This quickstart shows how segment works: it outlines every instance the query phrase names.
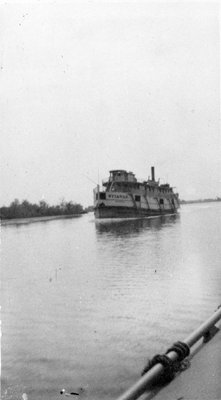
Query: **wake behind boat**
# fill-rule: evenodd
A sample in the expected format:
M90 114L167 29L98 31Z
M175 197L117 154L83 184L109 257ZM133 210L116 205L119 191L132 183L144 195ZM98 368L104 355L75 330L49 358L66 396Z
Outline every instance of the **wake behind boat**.
M99 184L94 190L94 210L96 218L125 218L144 217L176 213L179 206L179 194L173 192L173 188L168 184L161 184L155 180L155 172L154 167L151 167L151 178L146 181L138 181L133 173L125 170L111 170L109 178L107 181L103 181L101 191Z

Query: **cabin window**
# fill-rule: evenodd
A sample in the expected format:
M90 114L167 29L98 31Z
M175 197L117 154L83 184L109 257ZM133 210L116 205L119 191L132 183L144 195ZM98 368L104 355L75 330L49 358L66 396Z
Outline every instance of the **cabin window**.
M174 199L172 197L172 203L174 206Z
M164 199L160 199L160 204L164 205L162 204L164 204Z
M135 195L135 201L139 202L140 200L140 196L139 195Z
M98 200L98 193L96 193L96 200Z
M106 198L106 193L102 192L100 192L100 198L101 200L105 200Z

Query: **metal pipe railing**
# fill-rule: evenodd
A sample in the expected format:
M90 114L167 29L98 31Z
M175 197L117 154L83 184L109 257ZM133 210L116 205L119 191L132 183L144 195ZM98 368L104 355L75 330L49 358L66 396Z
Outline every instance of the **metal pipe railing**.
M144 375L130 388L120 396L117 400L134 400L138 399L159 376L163 372L164 368L160 363L153 367ZM191 334L182 342L186 343L190 348L202 337L221 319L221 308L218 308L216 312L207 320L202 324ZM178 355L175 351L170 351L167 355L172 361L176 361L178 359Z

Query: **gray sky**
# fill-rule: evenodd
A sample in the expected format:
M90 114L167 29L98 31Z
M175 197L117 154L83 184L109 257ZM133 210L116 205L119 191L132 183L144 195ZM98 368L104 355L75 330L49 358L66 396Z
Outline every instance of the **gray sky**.
M151 165L155 165L157 178L176 186L182 199L220 196L221 178L221 154L219 124L220 109L219 58L219 33L218 2L178 2L122 1L30 1L26 3L17 1L1 1L1 8L1 113L1 176L0 205L7 205L15 198L37 202L43 198L51 204L59 202L63 198L86 205L92 204L92 192L94 185L87 177L96 182L108 176L109 169L121 168L131 170L140 178L147 179Z

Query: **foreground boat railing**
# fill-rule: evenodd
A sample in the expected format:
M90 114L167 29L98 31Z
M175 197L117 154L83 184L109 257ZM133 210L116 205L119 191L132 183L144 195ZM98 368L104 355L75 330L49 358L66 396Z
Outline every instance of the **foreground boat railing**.
M120 396L117 400L134 400L139 398L143 393L147 391L148 387L154 382L156 382L156 379L162 375L164 368L161 363L158 363L154 366L147 372L130 388ZM216 312L207 320L202 324L191 334L182 342L190 348L196 343L203 337L204 341L208 341L212 334L212 330L214 326L221 318L221 307L220 305ZM170 351L166 354L168 358L173 361L178 361L178 353L174 351Z

